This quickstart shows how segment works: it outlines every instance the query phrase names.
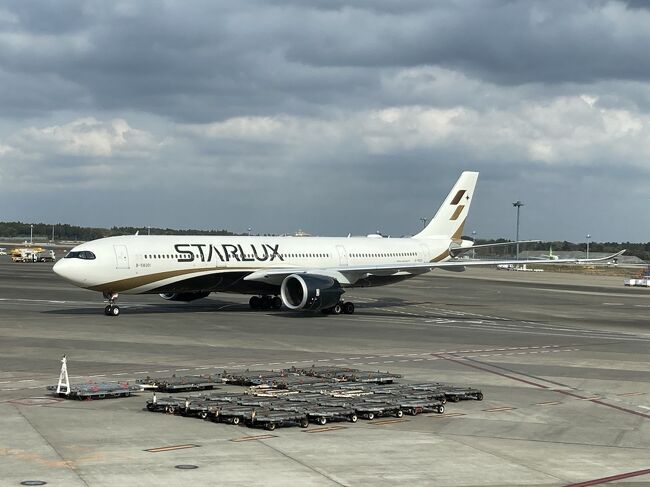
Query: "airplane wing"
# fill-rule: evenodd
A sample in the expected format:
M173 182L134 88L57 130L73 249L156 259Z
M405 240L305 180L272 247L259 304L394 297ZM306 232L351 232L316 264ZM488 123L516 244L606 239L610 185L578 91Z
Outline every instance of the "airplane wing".
M604 262L615 258L623 254L625 250L605 257L592 259L569 259L541 260L537 259L515 260L452 260L437 262L380 265L370 266L344 266L332 268L275 268L258 270L246 276L243 280L256 281L279 285L288 276L292 274L314 274L333 278L343 285L351 285L360 279L371 276L388 276L415 275L425 273L437 268L452 271L463 271L466 267L481 266L538 264L578 264Z
M458 257L471 251L475 250L495 247L508 246L516 245L517 243L521 244L532 243L538 243L542 240L521 240L519 241L510 241L494 243L473 245L467 246L452 246L449 250L451 257Z

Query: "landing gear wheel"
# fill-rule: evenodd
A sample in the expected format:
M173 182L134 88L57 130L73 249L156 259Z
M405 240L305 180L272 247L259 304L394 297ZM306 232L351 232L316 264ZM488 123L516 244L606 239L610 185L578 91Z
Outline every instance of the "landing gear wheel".
M278 296L274 296L271 300L271 308L274 309L278 310L281 309L283 303L281 298Z
M344 302L342 306L343 312L346 314L353 314L355 310L355 306L354 303L350 302Z
M261 299L261 307L262 309L267 310L272 309L272 297L268 295L264 295Z
M108 305L104 309L105 315L110 316L117 316L120 314L120 310L116 303L117 303L118 293L110 292L104 292L103 294L104 298L108 300Z
M255 310L261 308L261 298L258 296L252 296L249 301L249 304L250 308Z
M336 305L331 308L331 313L335 315L340 315L343 311L343 309L340 303L337 303Z

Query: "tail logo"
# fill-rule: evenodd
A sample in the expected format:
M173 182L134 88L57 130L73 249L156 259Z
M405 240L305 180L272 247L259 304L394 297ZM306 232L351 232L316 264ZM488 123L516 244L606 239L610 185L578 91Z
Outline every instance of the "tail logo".
M455 210L451 216L449 221L454 221L458 219L466 205L459 205L464 195L466 202L470 199L469 195L466 195L466 190L459 190L456 194L452 200L450 204L452 206L456 206Z

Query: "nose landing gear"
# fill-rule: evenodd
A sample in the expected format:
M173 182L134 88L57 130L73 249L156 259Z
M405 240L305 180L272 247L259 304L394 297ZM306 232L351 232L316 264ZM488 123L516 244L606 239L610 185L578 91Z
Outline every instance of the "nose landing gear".
M110 316L119 316L120 312L120 308L116 304L118 296L118 293L108 292L104 292L103 295L105 299L107 299L109 304L104 308L105 315Z

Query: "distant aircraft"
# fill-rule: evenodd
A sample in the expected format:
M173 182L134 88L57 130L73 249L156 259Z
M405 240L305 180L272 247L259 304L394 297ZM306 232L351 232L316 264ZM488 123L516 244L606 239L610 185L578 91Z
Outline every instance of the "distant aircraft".
M405 280L438 268L453 271L461 271L470 266L490 266L505 264L579 262L575 259L555 260L476 260L458 259L472 248L486 247L505 244L474 245L472 240L462 235L478 176L478 172L463 172L436 214L422 231L410 238L352 237L171 236L132 235L106 238L84 243L74 248L53 266L55 273L80 287L101 292L108 301L105 315L116 316L121 312L116 303L119 294L158 294L165 299L175 301L191 301L205 297L214 291L252 295L248 304L254 309L279 309L283 305L292 310L319 311L336 314L354 312L354 303L342 300L346 288L381 286Z

